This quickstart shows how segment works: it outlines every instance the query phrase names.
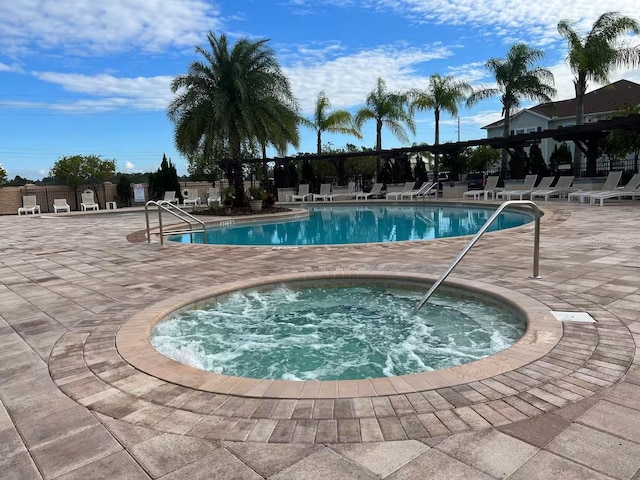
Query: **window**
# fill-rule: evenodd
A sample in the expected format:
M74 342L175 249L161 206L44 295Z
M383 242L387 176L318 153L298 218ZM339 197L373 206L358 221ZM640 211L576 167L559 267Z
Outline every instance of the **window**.
M525 133L525 130L523 129L516 129L515 132L516 135L523 134Z

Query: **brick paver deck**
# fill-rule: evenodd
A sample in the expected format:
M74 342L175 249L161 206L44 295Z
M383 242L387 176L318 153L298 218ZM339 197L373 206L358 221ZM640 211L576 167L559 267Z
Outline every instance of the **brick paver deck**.
M348 382L257 382L221 376L203 377L184 366L165 378L153 357L118 350L115 336L123 324L145 311L158 314L190 292L213 290L231 282L238 285L273 276L408 275L433 277L441 272L467 241L463 238L393 244L298 248L229 247L194 245L153 245L132 241L144 226L143 214L95 214L0 218L0 470L10 478L380 478L633 478L640 468L640 371L636 345L640 335L640 203L621 202L599 207L548 201L542 224L541 279L530 281L532 226L489 234L471 251L452 276L457 282L481 285L547 309L589 312L597 324L560 324L556 339L549 324L549 340L519 352L514 350L486 362L432 376Z

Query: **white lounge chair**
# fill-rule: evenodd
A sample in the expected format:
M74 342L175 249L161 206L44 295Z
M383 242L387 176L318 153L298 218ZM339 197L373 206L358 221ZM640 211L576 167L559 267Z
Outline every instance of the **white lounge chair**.
M61 199L54 199L53 206L54 209L54 213L57 213L61 211L64 212L70 212L70 206L67 202L65 198Z
M338 199L345 199L347 200L355 198L355 182L349 182L348 187L337 187L332 189L332 193L326 196L326 201L332 201Z
M291 197L291 201L294 202L299 200L304 202L305 201L312 195L309 191L309 184L300 184L298 187L298 193L296 194L292 194Z
M514 197L519 197L520 201L525 196L529 195L532 190L534 189L536 180L538 175L532 174L526 176L524 182L515 189L511 190L504 190L496 193L497 198L505 198L506 200L510 200Z
M415 199L419 197L423 197L426 193L434 187L434 182L424 182L419 189L415 189L409 192L400 192L400 199Z
M591 205L599 201L601 207L603 206L604 200L613 198L630 197L635 198L640 196L640 173L635 173L629 181L623 187L608 191L604 191L590 195L589 196Z
M415 184L415 182L405 182L405 183L401 190L400 191L392 192L387 193L385 196L386 199L393 199L397 200L401 198L402 193L407 193L413 191Z
M219 188L217 187L210 187L208 191L207 203L210 207L212 204L219 203L220 201L220 195Z
M99 211L99 205L95 201L94 196L94 192L91 190L85 190L81 195L81 210L84 211L92 210Z
M548 201L550 197L561 197L567 195L570 191L572 183L575 177L573 176L560 176L555 186L545 189L538 188L531 192L531 198L532 200L537 197L543 197L545 201Z
M40 207L37 203L36 195L27 195L22 197L23 206L18 208L18 215L27 214L31 213L35 215L36 213L41 214Z
M194 188L185 188L181 191L183 198L183 205L188 206L186 205L191 205L196 206L200 204L200 199L198 193L198 189Z
M587 191L583 190L579 190L572 192L567 195L568 202L571 202L572 198L582 199L579 201L584 201L584 199L588 198L592 195L598 193L614 190L617 186L620 180L622 175L622 171L617 171L613 172L609 172L609 173L601 189L597 190L591 190Z
M328 198L326 197L331 194L331 184L326 183L322 183L320 187L320 190L318 194L312 194L312 200L315 201L321 200L324 201Z
M362 199L366 200L370 197L376 197L376 198L380 196L383 185L382 183L374 183L370 191L368 192L358 192L354 195L356 200Z
M467 191L463 193L463 198L469 197L473 197L475 200L479 200L482 195L485 201L488 200L489 196L493 199L497 191L497 185L500 177L497 175L487 176L486 182L483 189L476 189Z
M178 205L180 199L176 197L176 192L174 191L165 191L163 201L164 201Z

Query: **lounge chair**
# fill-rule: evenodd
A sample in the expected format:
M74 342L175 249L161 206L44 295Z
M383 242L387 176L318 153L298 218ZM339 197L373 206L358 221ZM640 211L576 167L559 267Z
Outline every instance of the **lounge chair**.
M331 194L327 195L326 200L331 201L342 198L347 200L355 198L355 182L349 182L348 187L337 187L333 189Z
M300 184L298 187L298 193L296 194L292 194L290 197L292 202L294 202L299 200L303 202L307 200L312 195L309 191L309 184Z
M180 199L176 197L176 192L174 191L165 191L163 201L171 203L178 205Z
M591 204L595 204L599 199L600 206L603 206L604 200L613 198L630 197L635 198L640 196L640 177L640 173L635 173L629 181L623 187L608 191L604 191L590 195L589 196Z
M191 205L196 206L200 204L200 199L198 195L198 189L194 188L184 188L182 191L183 201L183 205L188 206L186 205Z
M95 210L99 210L99 205L95 201L94 196L94 192L91 190L85 190L81 195L81 211Z
M208 191L207 204L210 206L215 203L219 203L220 201L220 195L219 188L217 187L210 187Z
M392 192L387 193L385 196L386 199L394 199L396 200L400 199L402 194L410 192L414 190L415 182L405 182L405 183L401 190L400 191Z
M361 199L366 200L370 197L374 197L376 198L380 196L383 185L382 183L374 183L370 191L368 192L357 192L355 195L355 199L357 200Z
M587 191L583 190L579 190L572 192L567 195L568 202L571 202L572 198L576 198L583 202L585 198L587 198L594 194L614 190L617 186L620 180L622 175L622 171L618 171L614 172L609 172L609 173L601 189L597 190L593 190Z
M322 183L320 187L320 190L318 194L312 194L312 200L315 201L321 200L325 201L327 198L327 196L331 194L331 184L326 183Z
M54 211L54 213L58 213L59 211L66 212L70 212L70 206L67 202L65 198L61 199L54 199L53 205Z
M537 197L543 197L545 201L549 201L549 197L561 197L567 195L570 191L572 183L575 177L573 176L560 176L555 186L545 189L538 188L531 192L531 198L532 200Z
M435 186L434 182L426 182L421 185L421 187L413 190L409 192L400 192L400 199L415 199L419 197L423 196L430 190Z
M41 214L40 207L37 203L36 195L27 195L22 197L23 206L18 208L18 215L27 214L31 213L35 215L36 213Z
M488 200L489 195L493 200L497 192L497 185L500 177L498 175L488 176L485 184L483 189L477 189L468 191L463 193L463 198L469 197L473 197L475 200L479 200L481 195L484 196L484 201Z
M537 180L537 175L533 174L531 175L527 175L523 183L515 189L511 190L504 190L496 193L497 198L504 198L507 200L511 200L512 198L517 196L521 201L524 196L530 195L531 191L534 189L536 180Z

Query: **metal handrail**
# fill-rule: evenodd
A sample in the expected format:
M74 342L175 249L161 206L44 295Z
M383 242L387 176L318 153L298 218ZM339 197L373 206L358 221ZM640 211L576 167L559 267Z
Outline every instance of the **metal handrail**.
M539 279L539 255L540 219L542 212L535 203L529 200L513 200L502 203L464 248L455 259L416 305L416 312L426 303L433 293L448 276L451 272L485 232L498 217L505 208L512 205L525 205L531 207L535 213L535 230L534 243L533 266L533 274L528 278Z
M189 232L191 241L193 244L193 223L189 220L193 220L202 226L204 244L206 241L206 227L205 223L172 203L164 200L156 201L151 200L145 203L145 213L147 233L148 243L151 243L150 225L149 220L148 208L150 205L154 205L158 207L159 228L160 240L162 246L164 243L164 236L162 218L162 211L165 211L186 223L189 227L190 232ZM179 213L173 210L177 210Z

